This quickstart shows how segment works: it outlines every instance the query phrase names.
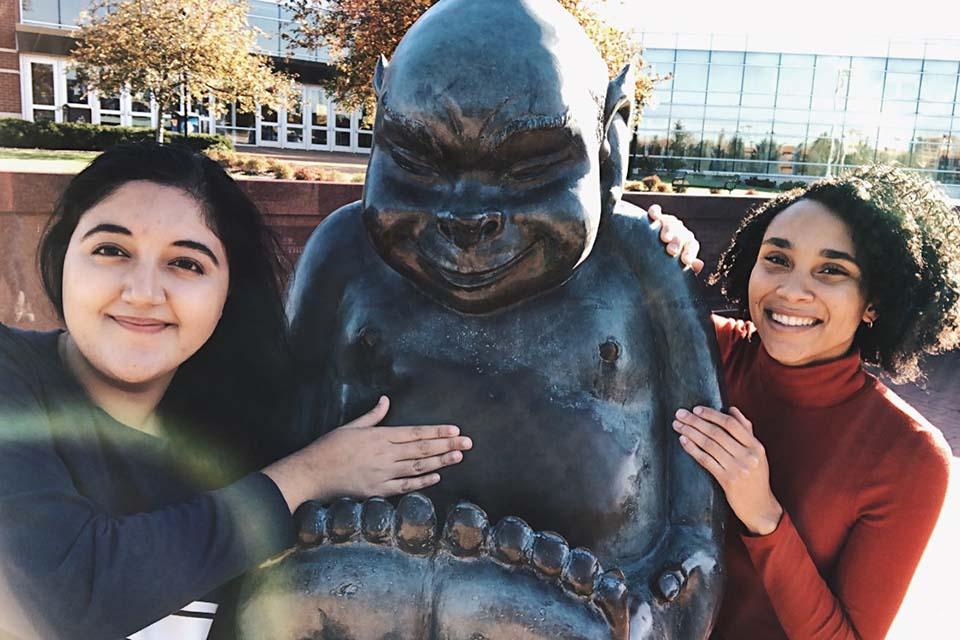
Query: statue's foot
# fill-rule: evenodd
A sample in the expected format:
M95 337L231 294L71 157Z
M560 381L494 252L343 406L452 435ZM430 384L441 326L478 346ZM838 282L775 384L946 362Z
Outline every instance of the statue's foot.
M452 507L443 525L439 524L431 501L418 493L403 497L395 511L388 501L376 498L361 503L341 498L328 508L307 502L297 513L299 540L296 549L274 565L254 573L245 583L240 605L239 637L260 639L343 638L443 638L453 640L519 638L627 638L628 628L628 593L621 573L603 571L594 555L584 548L570 549L565 540L555 533L534 531L521 519L509 516L490 528L485 512L475 505L463 501Z

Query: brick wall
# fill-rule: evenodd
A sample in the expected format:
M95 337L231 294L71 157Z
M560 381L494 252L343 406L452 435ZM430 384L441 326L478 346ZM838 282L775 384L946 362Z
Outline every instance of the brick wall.
M40 236L57 198L70 179L70 175L0 172L0 322L37 329L51 328L57 325L55 315L42 290L37 270L36 250ZM308 236L325 216L339 207L362 197L362 184L339 184L270 180L240 180L241 187L258 203L291 259L298 257Z
M38 240L56 199L71 177L67 175L0 172L0 322L38 328L55 327L56 321L40 287L35 257ZM362 185L250 179L240 181L242 188L258 203L288 254L294 260L299 256L308 236L324 217L337 208L362 197ZM642 207L657 202L667 212L677 215L696 233L703 246L701 254L710 266L725 246L744 213L763 198L715 196L685 196L658 194L627 194L626 199ZM711 304L716 296L711 294Z
M18 0L0 0L0 114L21 114L19 63L16 47L15 27L19 17Z

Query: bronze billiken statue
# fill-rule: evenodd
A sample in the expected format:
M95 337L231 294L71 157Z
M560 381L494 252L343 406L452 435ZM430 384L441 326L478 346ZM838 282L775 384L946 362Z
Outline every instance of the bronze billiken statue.
M405 498L396 509L383 500L302 509L301 546L283 560L249 579L240 611L241 636L254 638L706 638L714 619L722 585L722 500L703 470L681 450L669 426L676 407L721 406L712 326L699 310L693 277L667 255L643 211L621 202L633 88L628 68L608 84L605 64L576 21L552 0L444 0L428 11L406 34L389 65L383 60L374 77L378 107L364 199L339 209L314 232L298 265L290 300L293 346L302 363L304 436L314 437L368 410L382 393L392 398L391 420L396 424L457 423L474 441L474 450L427 492Z

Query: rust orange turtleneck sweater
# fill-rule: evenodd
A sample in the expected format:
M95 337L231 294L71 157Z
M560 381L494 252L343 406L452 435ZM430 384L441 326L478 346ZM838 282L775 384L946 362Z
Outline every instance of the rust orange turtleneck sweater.
M714 639L882 639L893 620L940 511L947 487L950 454L942 435L894 393L862 369L858 352L826 363L800 367L783 366L767 355L751 323L714 317L730 405L739 407L753 423L755 434L764 445L769 462L772 489L785 511L777 529L767 536L750 536L733 516L729 526L726 549L729 576Z

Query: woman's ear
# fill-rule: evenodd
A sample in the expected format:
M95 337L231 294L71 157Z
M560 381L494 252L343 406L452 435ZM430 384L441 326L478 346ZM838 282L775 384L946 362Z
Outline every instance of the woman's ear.
M872 325L877 319L879 315L874 305L871 303L867 305L863 315L862 319L865 324Z

